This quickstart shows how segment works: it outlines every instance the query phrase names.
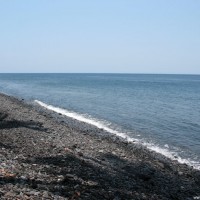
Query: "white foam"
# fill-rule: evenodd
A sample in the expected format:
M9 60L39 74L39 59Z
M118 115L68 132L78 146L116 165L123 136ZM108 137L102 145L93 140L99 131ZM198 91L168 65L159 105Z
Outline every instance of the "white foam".
M152 143L148 143L138 139L132 138L125 133L114 130L113 129L108 127L106 123L102 121L100 121L89 116L85 116L69 110L61 108L46 104L38 100L35 100L36 103L45 108L61 114L66 116L91 125L95 126L100 129L102 129L108 132L116 135L122 138L127 140L129 142L136 142L141 144L147 147L148 149L161 154L173 160L177 160L179 163L186 164L190 166L192 166L196 169L200 170L200 162L189 160L191 159L185 159L178 156L176 152L171 152L168 145L166 145L162 148Z
M114 134L131 142L135 141L138 139L134 139L130 137L124 133L114 130L110 128L104 123L100 121L93 118L89 117L88 118L80 114L64 109L50 105L48 105L40 101L36 100L35 101L36 103L45 108L61 114L66 116L88 124L93 125L100 129L102 129L110 133Z
M165 144L164 147L169 148L169 145L167 144Z
M166 145L162 148L157 145L149 143L145 143L144 141L143 145L144 145L149 149L153 151L161 154L172 160L176 160L180 163L182 164L186 164L190 166L193 166L195 169L200 170L200 162L191 160L192 159L186 158L188 159L182 158L179 156L178 156L177 152L170 151L168 146L167 148Z

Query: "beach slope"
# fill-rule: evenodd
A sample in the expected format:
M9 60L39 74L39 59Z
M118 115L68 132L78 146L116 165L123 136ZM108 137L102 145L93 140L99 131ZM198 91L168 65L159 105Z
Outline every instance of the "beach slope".
M200 197L200 172L189 167L170 160L139 146L121 140L114 136L112 137L101 130L77 121L68 119L60 115L43 110L25 103L21 100L0 93L0 199L111 199L115 200L126 199L145 199L149 200L154 199L194 199Z

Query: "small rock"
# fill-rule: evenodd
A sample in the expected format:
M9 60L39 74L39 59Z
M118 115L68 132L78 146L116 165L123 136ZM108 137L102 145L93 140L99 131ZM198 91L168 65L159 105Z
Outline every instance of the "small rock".
M75 144L71 147L75 149L76 147L77 149L77 144Z
M3 196L8 197L15 197L17 195L13 192L8 192Z
M79 157L80 156L83 156L83 153L82 152L78 152Z
M183 175L183 172L180 172L179 170L178 175L182 176L180 175Z
M41 192L30 191L29 194L30 195L38 196L40 193Z
M175 156L173 157L176 159L179 157Z
M36 162L36 159L34 158L30 158L31 163L32 162Z
M97 186L99 184L97 182L91 181L87 181L86 184L90 186Z
M19 195L23 197L24 193L23 195L23 191L22 193L21 191Z
M21 176L20 179L25 180L23 181L27 180L27 177L26 176Z
M74 186L74 189L76 189L80 186L78 184Z
M70 174L69 174L64 175L68 178L74 178L74 175Z
M159 162L157 163L161 168L165 168L164 164Z
M49 196L47 191L44 191L43 193L43 197L46 198L50 197Z
M63 179L64 179L64 176L63 175L59 175L58 178Z

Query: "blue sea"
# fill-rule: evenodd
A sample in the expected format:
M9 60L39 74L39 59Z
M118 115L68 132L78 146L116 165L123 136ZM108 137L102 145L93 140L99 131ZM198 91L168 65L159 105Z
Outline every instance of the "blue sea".
M151 150L161 153L169 158L192 166L197 169L200 169L200 75L157 75L135 74L0 74L0 92L26 99L28 101L34 103L76 119L96 126L126 139L145 146Z

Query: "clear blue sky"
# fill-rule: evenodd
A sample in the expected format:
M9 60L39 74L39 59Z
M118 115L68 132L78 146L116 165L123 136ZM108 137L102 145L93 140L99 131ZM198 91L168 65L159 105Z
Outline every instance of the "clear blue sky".
M200 74L200 0L82 0L4 0L0 0L0 72L72 72L139 73L185 73Z

